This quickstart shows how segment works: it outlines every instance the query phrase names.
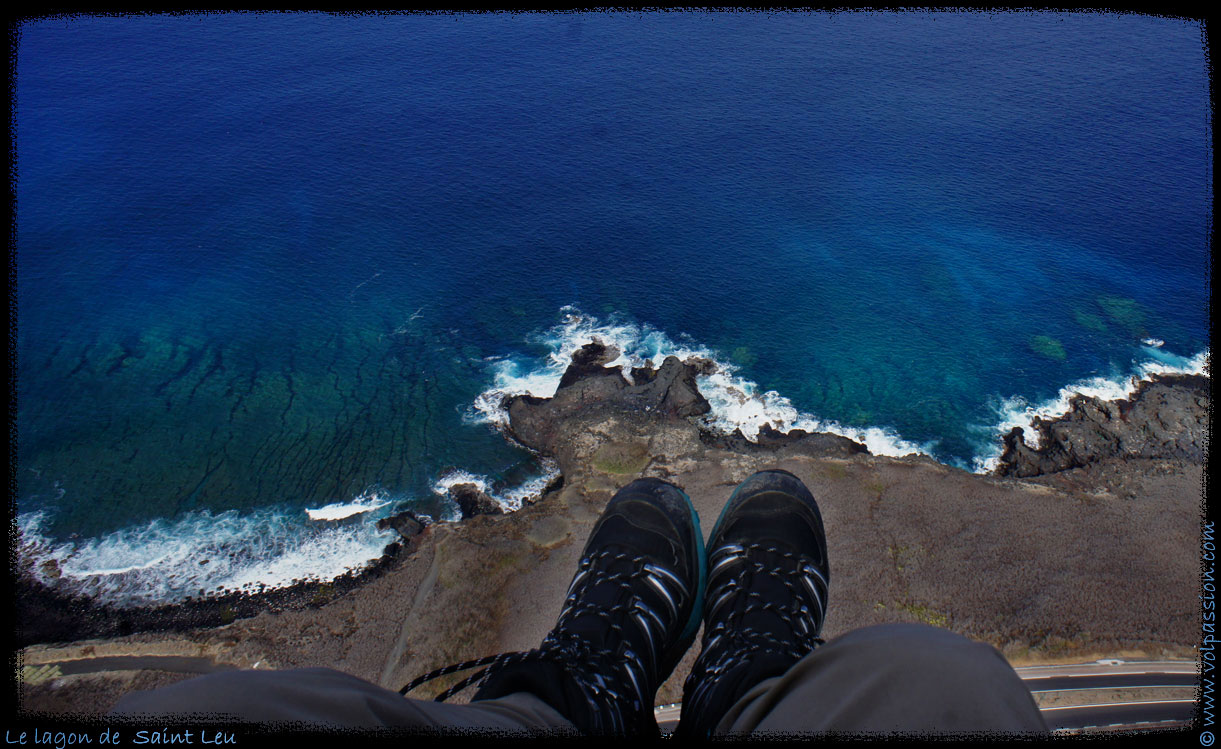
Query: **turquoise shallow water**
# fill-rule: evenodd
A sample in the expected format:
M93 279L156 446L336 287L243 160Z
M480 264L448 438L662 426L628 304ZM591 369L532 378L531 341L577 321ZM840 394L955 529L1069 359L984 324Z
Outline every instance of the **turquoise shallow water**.
M1150 17L1085 14L641 14L361 17L284 14L42 20L24 25L17 46L17 512L26 535L78 582L115 599L166 599L213 588L331 574L376 555L388 538L363 521L336 528L311 525L305 510L356 502L372 518L407 504L440 518L454 511L437 491L465 476L483 482L510 507L553 470L497 433L493 394L552 388L564 353L597 333L640 359L682 350L715 356L725 372L706 386L719 428L813 424L866 438L876 452L919 450L970 469L994 456L1001 429L1072 387L1110 392L1151 365L1192 370L1207 347L1211 160L1206 71L1199 24ZM231 561L204 571L192 567L202 553Z

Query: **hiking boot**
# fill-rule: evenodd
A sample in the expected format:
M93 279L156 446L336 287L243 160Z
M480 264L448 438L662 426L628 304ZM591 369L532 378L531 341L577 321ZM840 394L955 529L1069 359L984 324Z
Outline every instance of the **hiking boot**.
M779 676L823 642L819 636L826 614L829 574L825 536L821 516L813 496L797 477L783 470L768 470L755 474L738 486L723 510L709 541L702 651L684 685L683 710L676 737L707 738L731 707L751 688L768 677Z
M656 692L694 640L701 619L705 561L703 542L697 513L684 492L663 480L647 478L631 482L612 498L591 532L555 626L535 651L504 654L441 669L417 679L400 691L404 693L430 678L481 665L488 667L439 695L438 701L479 680L481 684L471 701L492 699L518 692L533 693L571 721L581 733L660 736L653 711Z

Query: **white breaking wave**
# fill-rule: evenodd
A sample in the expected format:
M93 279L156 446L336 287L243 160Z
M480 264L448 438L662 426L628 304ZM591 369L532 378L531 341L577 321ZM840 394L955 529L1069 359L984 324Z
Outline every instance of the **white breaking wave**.
M385 546L399 537L393 530L377 530L376 522L390 514L398 503L386 495L372 490L349 501L297 511L275 506L243 514L233 510L214 515L206 510L187 513L173 520L157 519L94 538L62 542L53 541L43 531L49 519L46 512L26 513L18 517L21 562L47 585L59 586L121 606L168 603L225 592L255 592L289 586L300 581L326 581L363 569L382 556ZM509 513L518 509L527 501L537 498L549 482L559 475L557 462L543 460L544 473L517 486L492 493L488 479L465 471L449 471L437 480L432 489L444 497L454 483L475 483ZM459 521L462 515L451 501L441 521ZM431 516L418 515L429 524Z
M601 325L594 318L583 315L572 306L562 308L563 322L542 335L539 341L551 349L545 362L540 365L536 361L523 364L508 357L495 363L493 386L477 396L469 414L475 421L486 421L499 426L507 425L509 415L500 405L505 396L526 394L548 398L554 396L564 372L576 351L596 338L607 345L618 348L620 355L605 366L641 366L643 359L631 357L629 346L640 341L642 330L634 325Z
M308 521L305 513L278 508L264 508L245 514L233 510L214 515L206 510L187 513L171 520L157 519L94 538L56 543L42 532L48 517L42 512L19 515L22 561L48 584L66 585L72 590L121 605L166 603L228 591L250 592L288 586L300 580L329 580L363 568L381 556L384 547L398 536L392 530L379 531L374 520L362 516L358 522L320 524ZM383 515L389 501L361 512ZM58 583L44 565L50 562L59 570Z
M519 485L497 492L492 491L492 485L487 477L458 469L448 471L440 476L433 486L433 491L443 497L448 497L449 490L452 486L466 483L473 484L492 499L506 512L512 512L519 509L527 502L537 499L549 483L560 475L558 464L554 459L544 458L540 461L544 470L542 474ZM455 502L449 502L445 520L456 521L462 517Z
M551 350L544 361L522 362L506 359L494 363L492 387L477 396L468 417L500 426L508 424L508 414L501 404L505 396L526 394L542 397L553 397L574 352L595 339L618 349L620 355L605 366L622 366L628 379L632 367L659 367L667 356L675 356L682 360L694 357L709 359L716 363L716 372L696 378L698 386L713 410L703 419L709 427L729 433L739 428L749 440L756 440L762 426L768 425L782 432L797 428L841 435L862 443L874 454L898 457L914 453L930 454L931 444L920 445L901 438L893 429L884 427L854 428L798 411L787 398L774 391L760 392L756 383L739 375L737 365L720 359L712 349L676 342L664 333L649 326L623 323L603 323L571 306L562 308L563 321L540 336L539 341Z
M371 493L348 503L334 503L326 505L322 508L312 509L307 508L305 512L311 520L320 521L334 521L348 518L375 510L390 504L390 499L382 499L377 493Z
M1000 421L988 428L989 433L997 436L982 455L976 456L974 467L975 473L989 473L995 470L1003 450L999 437L1007 434L1015 427L1023 428L1023 442L1036 450L1040 445L1040 438L1032 423L1037 419L1051 420L1070 412L1072 399L1078 395L1107 400L1125 400L1131 397L1141 382L1149 380L1154 374L1206 374L1208 366L1209 353L1207 349L1189 358L1176 355L1163 350L1163 341L1150 338L1141 349L1146 357L1143 361L1133 361L1132 372L1125 376L1087 378L1061 388L1055 397L1034 405L1018 395L1001 399L996 407Z

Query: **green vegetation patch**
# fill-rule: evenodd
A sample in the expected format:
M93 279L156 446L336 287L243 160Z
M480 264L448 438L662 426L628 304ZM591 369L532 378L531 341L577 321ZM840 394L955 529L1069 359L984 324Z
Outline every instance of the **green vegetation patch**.
M1066 636L1046 635L1036 645L1035 649L1048 656L1059 657L1070 655L1075 652L1090 649L1096 646L1097 640L1091 633L1084 631Z
M823 476L834 479L842 479L846 477L848 473L846 467L835 463L823 463L820 467L820 472Z
M310 602L310 606L320 606L328 602L332 597L334 593L334 587L329 583L322 583L316 590Z
M612 474L634 474L640 472L647 465L649 457L647 446L642 443L609 443L601 446L594 453L592 463L595 469L602 472Z
M908 603L899 603L896 607L912 615L919 621L933 626L945 628L949 623L949 619L948 615L944 613L923 605Z
M495 556L490 560L492 574L509 574L521 567L526 556L519 551L507 551L497 556Z
M572 529L571 523L563 517L557 516L550 516L541 519L533 524L530 530L526 533L526 537L529 541L542 548L551 548L558 545L570 537Z
M1030 338L1029 345L1032 351L1044 357L1058 361L1064 361L1066 358L1066 352L1061 342L1054 338L1047 336L1037 335Z

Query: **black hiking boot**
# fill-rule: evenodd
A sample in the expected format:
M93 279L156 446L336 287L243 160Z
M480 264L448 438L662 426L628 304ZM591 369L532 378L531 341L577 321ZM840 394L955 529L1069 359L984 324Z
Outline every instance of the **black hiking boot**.
M708 566L702 651L685 683L681 717L676 737L707 738L738 698L764 679L781 675L823 641L819 637L825 617L830 576L822 518L812 494L799 479L785 470L768 470L753 475L737 487L722 512L708 544Z
M537 650L503 654L440 669L415 680L401 690L404 694L430 678L477 666L488 666L436 697L441 700L477 681L481 684L471 701L492 699L518 692L533 693L567 718L584 734L660 736L653 711L656 692L694 640L701 619L705 558L698 516L685 493L660 479L637 479L615 494L592 530L556 624Z

